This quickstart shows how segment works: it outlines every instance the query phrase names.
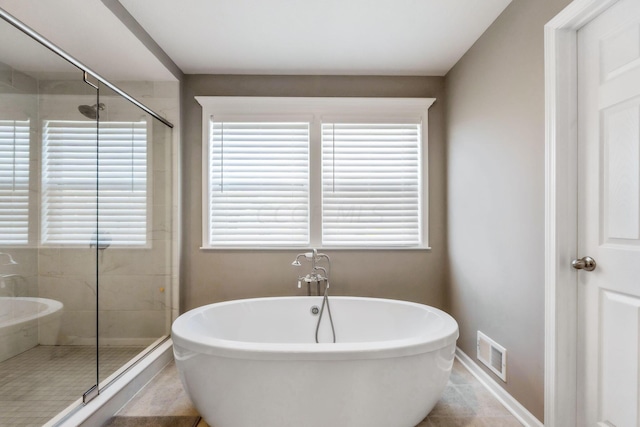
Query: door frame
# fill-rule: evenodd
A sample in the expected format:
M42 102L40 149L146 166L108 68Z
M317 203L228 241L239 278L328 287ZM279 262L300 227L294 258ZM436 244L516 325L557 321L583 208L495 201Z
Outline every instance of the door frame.
M575 0L544 26L545 83L545 315L545 367L544 420L547 427L576 426L577 414L577 271L570 268L570 261L577 256L577 145L577 31L619 0Z

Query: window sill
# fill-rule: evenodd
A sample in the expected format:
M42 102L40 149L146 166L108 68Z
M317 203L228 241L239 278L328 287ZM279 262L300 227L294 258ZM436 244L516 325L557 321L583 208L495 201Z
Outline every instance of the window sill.
M422 251L429 252L433 249L429 246L411 247L345 247L319 246L314 248L320 251L349 251L353 252L360 251L364 252L371 251ZM313 246L293 246L271 247L260 247L248 246L244 247L236 246L228 246L226 247L200 247L201 251L254 251L309 251Z

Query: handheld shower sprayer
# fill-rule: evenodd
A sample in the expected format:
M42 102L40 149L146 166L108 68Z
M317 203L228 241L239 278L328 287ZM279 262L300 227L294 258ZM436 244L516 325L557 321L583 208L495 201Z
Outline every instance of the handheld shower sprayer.
M317 262L319 258L318 254L317 249L313 248L311 252L301 253L297 255L295 259L292 263L291 265L295 266L299 266L301 265L299 260L302 256L313 262ZM326 257L327 256L323 254L319 254L322 255Z
M0 256L2 256L6 257L6 261L1 263L0 264L1 265L17 265L18 263L13 259L12 255L8 253L0 252Z
M301 256L303 256L306 254L298 254L295 259L291 264L293 266L297 266L295 267L301 266L301 264L299 260Z

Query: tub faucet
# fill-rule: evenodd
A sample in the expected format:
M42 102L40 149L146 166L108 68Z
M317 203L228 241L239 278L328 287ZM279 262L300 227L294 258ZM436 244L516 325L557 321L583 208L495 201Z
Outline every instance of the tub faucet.
M301 265L300 260L303 257L310 261L312 264L311 272L303 276L298 277L298 288L302 288L302 283L306 283L307 287L308 295L311 295L311 284L315 282L317 295L322 295L320 288L320 284L324 282L327 289L329 284L330 259L328 255L322 253L318 253L316 249L312 249L311 252L298 254L292 264L292 265L297 267ZM322 260L326 260L328 269L326 269L316 264Z
M13 259L12 255L8 253L0 252L0 256L5 257L6 257L6 260L4 262L0 263L0 265L17 265L18 263Z

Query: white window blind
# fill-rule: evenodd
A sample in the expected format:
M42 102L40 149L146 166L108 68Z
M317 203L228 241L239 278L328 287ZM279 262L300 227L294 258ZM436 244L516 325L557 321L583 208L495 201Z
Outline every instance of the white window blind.
M119 245L146 245L147 238L147 121L136 122L99 122L99 145L95 122L79 121L45 121L43 134L42 173L42 242L46 244L73 245L86 245L95 244L97 239L100 245L112 244Z
M417 246L420 242L420 124L356 124L322 123L322 244L332 246Z
M221 246L267 246L304 245L309 243L309 174L308 170L309 152L309 123L279 123L271 122L255 123L233 122L218 122L210 120L209 160L209 204L208 208L209 222L208 244L212 247Z
M29 201L29 155L30 133L30 121L0 120L0 245L23 244L28 243Z

